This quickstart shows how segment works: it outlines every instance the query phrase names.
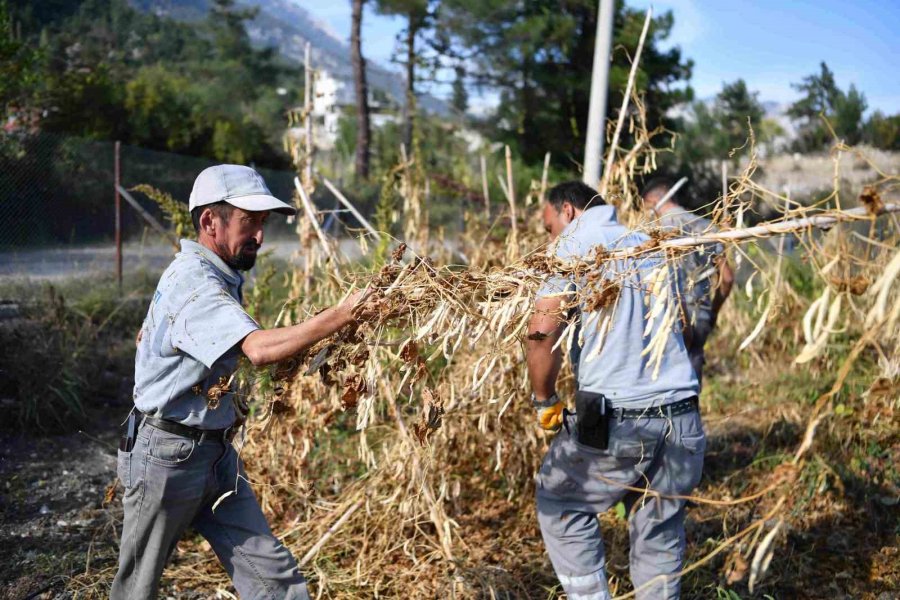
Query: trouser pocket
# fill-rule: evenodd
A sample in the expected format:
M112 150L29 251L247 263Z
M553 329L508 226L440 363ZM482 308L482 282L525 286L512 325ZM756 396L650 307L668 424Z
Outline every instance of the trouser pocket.
M117 477L122 482L123 486L127 489L132 487L131 470L132 456L133 452L125 452L121 450L118 450L117 455Z

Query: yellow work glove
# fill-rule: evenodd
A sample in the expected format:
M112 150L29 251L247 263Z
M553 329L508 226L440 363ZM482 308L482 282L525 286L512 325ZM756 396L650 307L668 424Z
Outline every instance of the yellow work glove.
M545 430L555 432L561 428L563 421L563 414L564 404L560 401L548 408L538 409L538 419L540 427Z
M541 403L539 403L533 394L532 396L532 402L536 409L538 414L538 423L541 428L547 431L558 431L563 423L565 405L555 393L549 398Z

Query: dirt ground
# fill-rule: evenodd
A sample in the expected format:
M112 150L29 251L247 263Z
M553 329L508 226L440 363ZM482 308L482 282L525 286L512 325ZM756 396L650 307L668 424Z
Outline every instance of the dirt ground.
M80 432L50 436L27 436L8 431L0 432L0 524L0 599L65 598L64 581L75 573L82 573L98 564L107 566L114 555L121 510L118 501L104 508L104 498L107 487L114 482L118 439L117 427L130 408L130 380L120 379L119 389L111 390L110 396L91 403L89 423Z

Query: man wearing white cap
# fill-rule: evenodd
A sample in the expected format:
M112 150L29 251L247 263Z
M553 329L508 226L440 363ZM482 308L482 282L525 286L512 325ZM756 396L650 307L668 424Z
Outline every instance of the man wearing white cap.
M273 197L259 174L249 167L220 164L202 171L195 181L189 205L199 241L181 240L181 251L161 277L138 338L133 411L118 454L117 474L124 486L124 516L118 571L110 591L113 599L156 598L163 568L182 534L191 526L208 540L242 598L309 599L306 584L291 553L273 535L249 485L240 460L231 443L237 415L230 390L217 399L207 391L228 381L242 352L257 367L291 357L354 321L353 308L362 300L361 292L295 326L264 330L241 307L242 272L251 269L263 240L263 227L271 211L293 216L296 209Z

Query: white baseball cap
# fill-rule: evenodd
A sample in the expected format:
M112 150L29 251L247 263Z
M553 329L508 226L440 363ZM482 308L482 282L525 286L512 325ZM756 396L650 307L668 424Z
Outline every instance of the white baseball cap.
M295 208L273 196L259 173L247 166L223 164L210 167L202 171L195 180L189 201L189 210L222 201L247 211L271 211L294 216L297 212Z

